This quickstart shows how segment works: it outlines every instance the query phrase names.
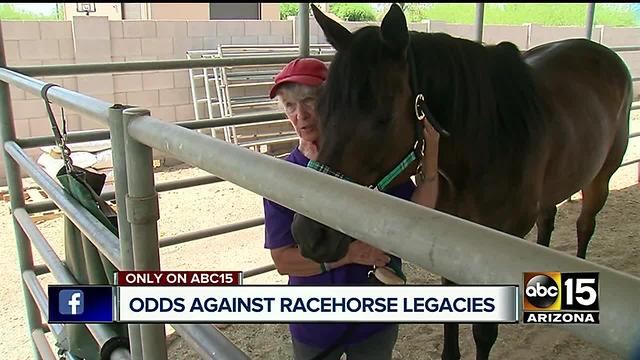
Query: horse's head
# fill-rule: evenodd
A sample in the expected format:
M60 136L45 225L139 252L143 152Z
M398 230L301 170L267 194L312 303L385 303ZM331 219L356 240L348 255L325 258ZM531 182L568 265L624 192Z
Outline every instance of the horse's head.
M400 7L394 4L384 18L380 27L370 26L362 28L353 33L325 15L312 5L313 12L327 39L337 51L331 66L325 87L318 99L317 110L322 136L320 140L317 162L361 185L374 186L398 165L409 154L417 150L421 134L414 108L414 100L410 83L409 34L405 17ZM292 228L294 236L300 245L304 255L318 261L335 261L346 253L349 237L300 215L296 215ZM389 185L408 179L415 171L418 161L414 160Z
M345 175L354 182L367 186L373 185L399 162L413 146L416 139L415 117L412 104L407 57L409 35L404 15L398 5L393 5L379 27L369 26L352 33L313 6L313 12L327 39L337 51L331 66L325 89L318 99L317 110L323 135L320 144L318 161Z

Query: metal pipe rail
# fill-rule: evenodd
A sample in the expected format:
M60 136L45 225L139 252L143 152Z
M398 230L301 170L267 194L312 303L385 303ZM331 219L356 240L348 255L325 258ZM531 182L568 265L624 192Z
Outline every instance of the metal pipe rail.
M142 143L170 154L183 161L192 164L322 223L329 224L335 229L409 261L460 284L522 284L522 272L526 270L583 271L598 271L600 275L601 324L593 326L562 325L565 329L588 341L598 344L616 353L626 355L636 342L635 335L640 332L640 323L634 315L640 313L640 279L636 277L525 241L519 238L360 186L264 155L161 121L150 116L132 118L128 126L128 134ZM255 178L254 173L263 174L260 178ZM211 150L202 153L203 147ZM318 193L319 188L327 190Z
M34 299L38 305L41 312L48 318L48 309L47 302L48 304L47 296L44 291L34 272L29 270L22 272L22 280L26 283L31 295Z
M219 360L247 360L251 359L217 329L213 325L199 324L186 325L184 324L171 324L178 334L180 334L203 359Z
M610 47L610 49L616 52L638 51L640 51L640 45L635 45L637 46L622 46Z
M636 163L638 163L638 175L637 180L639 184L640 182L640 158L633 160L629 160L621 163L620 167L622 167ZM631 139L640 136L640 132L634 132L629 135L629 139ZM640 107L640 105L637 106Z
M156 185L156 191L161 192L174 190L196 186L222 182L225 180L218 177L209 175L202 176L188 179L174 180L163 182ZM29 213L33 213L52 210L58 208L52 200L41 200L43 201L34 202L29 204L25 204L25 208ZM107 201L115 199L115 191L105 191L100 195L103 200Z
M264 224L264 217L244 221L201 230L186 233L182 233L178 235L166 237L159 240L159 247L164 247L187 242L208 237L224 234L257 226Z
M21 208L13 209L13 215L29 239L41 256L46 265L57 281L61 284L76 284L79 283L57 255L46 239L31 219L25 209Z
M69 195L26 154L15 142L9 141L4 144L5 150L16 162L22 166L25 170L41 187L59 208L63 209L69 218L87 237L117 268L122 269L122 264L120 253L120 246L118 238L114 235L87 210L78 203L79 202Z
M299 47L299 56L306 57L310 56L310 49L309 42L310 44L309 27L309 3L299 3L298 17L296 22L297 26L296 36L298 41ZM305 21L301 20L305 18Z
M45 264L35 264L33 268L34 273L38 276L46 274L48 274L50 271L49 267ZM63 263L66 267L66 263L64 262Z
M67 142L68 144L75 143L109 139L109 134L108 130L86 130L84 131L79 131L69 132ZM53 136L37 136L33 137L16 139L16 143L24 149L45 146L55 145L55 141Z
M122 111L121 124L121 131L126 167L126 220L131 234L132 260L129 265L136 270L160 270L160 258L158 242L158 231L157 222L160 217L157 192L155 190L152 160L152 149L131 138L127 131L127 125L133 117L150 114L149 110L138 108L129 108ZM166 338L165 327L161 324L139 324L141 357L152 359L167 359Z
M474 27L474 41L481 43L483 38L484 20L484 12L485 8L484 3L476 3L476 11Z
M588 4L585 29L585 37L590 40L591 40L592 36L594 21L594 17L596 4L594 3L588 3Z
M34 272L30 270L27 270L22 273L22 280L25 284L41 313L45 315L45 318L48 319L48 298L43 289ZM66 335L61 325L57 324L48 324L57 342L62 342L66 340Z
M275 270L276 270L276 268L274 264L270 264L253 269L245 271L244 271L242 275L243 279L244 279L262 274Z
M225 44L220 46L224 49L265 49L274 48L278 49L285 48L294 48L297 46L294 44L263 44L243 45L239 45ZM310 48L331 48L331 44L321 44L318 43L314 44L309 44ZM217 50L187 50L187 53L194 54L209 53Z
M141 61L131 62L94 63L82 64L68 64L40 66L24 66L8 67L9 70L31 76L53 76L74 75L108 73L119 73L149 71L189 69L211 67L253 65L276 65L285 64L298 57L299 56L268 56L245 58L241 57L235 58L191 59ZM323 61L329 61L333 59L333 55L314 55L313 57L317 58Z
M35 345L38 350L40 356L45 360L56 360L58 359L54 354L48 342L42 329L35 329L32 333L32 339Z
M253 123L274 121L286 119L286 115L282 112L262 112L256 114L246 115L235 115L230 117L224 118L201 120L193 120L177 122L175 124L192 130L200 129L222 127L232 125L253 124ZM89 130L69 133L67 143L74 143L97 140L104 140L109 139L109 130ZM20 138L15 141L23 148L31 148L45 146L55 145L55 141L53 136L39 136L30 138ZM80 94L70 91L71 93L80 95ZM50 90L52 92L55 88Z
M112 105L104 101L59 87L52 87L47 94L49 100L63 107L68 110L73 110L92 117L104 125L108 125L107 121L109 109ZM44 82L13 71L6 68L0 68L0 80L8 83L37 96L40 96L41 89L47 84Z

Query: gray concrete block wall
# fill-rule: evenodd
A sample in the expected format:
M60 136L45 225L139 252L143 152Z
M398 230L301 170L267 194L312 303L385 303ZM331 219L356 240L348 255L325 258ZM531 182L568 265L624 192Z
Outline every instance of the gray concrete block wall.
M126 20L122 21L123 26L123 38L152 38L156 37L156 21L140 20Z

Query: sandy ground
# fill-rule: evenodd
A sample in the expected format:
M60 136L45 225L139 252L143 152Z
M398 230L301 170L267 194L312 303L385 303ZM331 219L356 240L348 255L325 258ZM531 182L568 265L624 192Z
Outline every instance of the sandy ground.
M636 185L637 166L633 165L619 170L614 176L608 201L598 218L598 225L588 252L588 260L640 277L640 228L637 223L640 216L640 186ZM225 182L160 194L161 219L158 223L161 237L263 216L261 197ZM162 269L219 270L250 269L271 263L268 252L263 249L263 235L264 227L254 228L161 249ZM498 339L492 353L493 359L618 359L615 355L593 345L586 343L558 328L529 325L501 325ZM24 317L24 303L17 269L16 250L11 219L7 207L2 207L0 215L0 272L6 275L0 287L0 346L6 359L30 359L31 353ZM290 338L286 325L234 324L223 329L224 333L253 359L291 359ZM442 325L401 325L399 338L394 353L394 359L439 359L442 345ZM574 255L576 250L575 224L580 208L580 200L560 205L550 247ZM198 359L197 354L167 326L170 359ZM62 255L62 222L60 218L39 224L39 228L52 243L58 254ZM156 173L156 182L203 175L202 170L179 166ZM439 284L439 277L408 263L406 270L410 283ZM460 344L463 359L474 358L475 350L470 326L462 325L460 333ZM273 272L247 279L245 283L286 283L286 278ZM630 144L626 159L640 158L640 141L637 137ZM640 131L640 113L635 111L632 131ZM53 282L50 275L40 276L44 285ZM533 242L536 228L526 238ZM41 263L39 256L34 252L35 263Z

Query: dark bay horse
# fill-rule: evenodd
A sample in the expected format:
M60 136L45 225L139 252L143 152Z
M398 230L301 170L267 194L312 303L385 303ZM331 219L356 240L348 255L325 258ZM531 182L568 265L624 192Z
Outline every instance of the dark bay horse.
M408 32L405 16L395 3L378 26L369 26L352 33L313 6L313 12L327 39L338 50L330 68L329 77L317 104L322 137L317 161L363 186L374 184L399 163L407 153L415 150L415 139L421 135L416 129L415 97L419 93L424 96L424 109L451 135L440 137L440 191L436 209L522 238L537 224L538 243L548 247L558 203L581 189L583 195L582 210L577 222L577 256L584 258L595 227L595 218L607 199L609 179L619 166L627 146L632 89L631 77L625 64L616 53L601 45L584 39L573 39L544 44L522 54L514 44L506 42L490 46L440 33ZM297 214L291 229L297 242L306 245L302 254L317 261L334 261L344 255L346 247L335 245L353 239L303 216ZM477 359L487 359L498 333L497 324L475 324L473 328ZM459 359L458 324L446 324L442 358ZM406 180L416 172L417 160L390 184Z

